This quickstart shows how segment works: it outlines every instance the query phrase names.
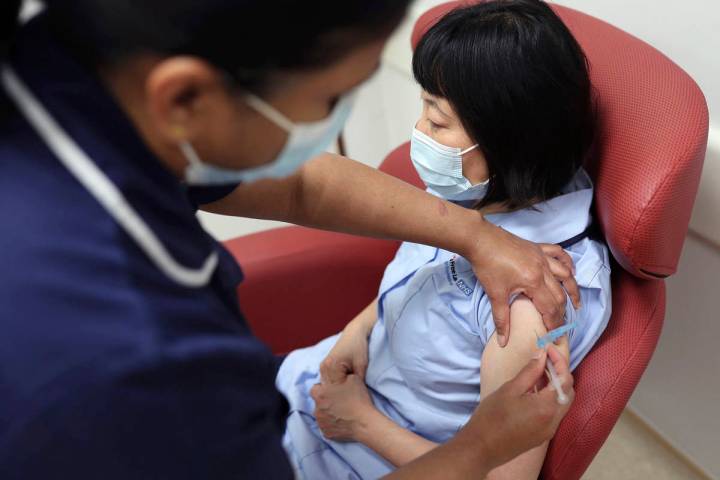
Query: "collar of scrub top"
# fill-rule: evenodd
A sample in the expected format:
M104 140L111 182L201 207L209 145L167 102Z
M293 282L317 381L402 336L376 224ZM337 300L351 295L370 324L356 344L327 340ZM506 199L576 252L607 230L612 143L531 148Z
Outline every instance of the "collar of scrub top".
M558 196L527 208L512 212L489 214L485 216L487 220L513 234L524 239L537 243L558 244L567 244L569 239L574 239L578 241L587 236L592 223L591 208L593 197L593 187L592 182L585 170L581 168L564 188Z
M46 17L40 14L20 29L10 60L12 71L41 109L80 152L99 170L100 176L110 181L104 185L116 189L124 205L139 226L139 238L123 222L119 222L152 261L171 278L181 284L191 287L202 287L209 282L217 262L216 244L203 229L198 222L184 186L167 170L147 147L127 117L93 72L85 67L61 47L61 42L52 36ZM101 201L106 210L117 220L117 215ZM74 170L73 175L85 185Z

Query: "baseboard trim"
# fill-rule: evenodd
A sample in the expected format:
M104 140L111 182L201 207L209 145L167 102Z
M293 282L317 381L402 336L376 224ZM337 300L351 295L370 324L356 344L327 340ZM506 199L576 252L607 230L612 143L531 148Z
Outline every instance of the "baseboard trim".
M679 459L699 476L707 480L718 480L718 478L712 475L706 470L699 465L689 456L673 442L664 435L656 428L652 422L630 405L624 410L635 420L654 438L662 445L673 452Z

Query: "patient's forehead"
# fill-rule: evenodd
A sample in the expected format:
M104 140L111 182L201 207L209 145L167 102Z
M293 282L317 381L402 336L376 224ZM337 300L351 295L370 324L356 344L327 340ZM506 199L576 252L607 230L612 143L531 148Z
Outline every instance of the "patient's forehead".
M455 119L456 115L454 110L449 102L444 97L433 95L423 90L421 93L421 97L423 101L427 103L429 106L443 115L451 119Z

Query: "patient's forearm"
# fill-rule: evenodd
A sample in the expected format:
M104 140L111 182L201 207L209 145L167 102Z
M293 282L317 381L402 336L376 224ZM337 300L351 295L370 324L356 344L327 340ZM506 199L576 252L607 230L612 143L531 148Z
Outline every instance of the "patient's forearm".
M378 300L377 297L354 318L345 328L356 328L369 336L377 320L377 304Z
M357 435L357 440L383 457L397 467L404 466L438 446L439 445L401 427L376 409L373 414L364 422Z

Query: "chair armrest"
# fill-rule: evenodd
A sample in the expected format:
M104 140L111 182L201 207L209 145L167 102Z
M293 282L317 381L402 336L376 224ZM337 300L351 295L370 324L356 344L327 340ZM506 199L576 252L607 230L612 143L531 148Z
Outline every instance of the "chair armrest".
M310 345L321 339L338 332L375 297L385 268L398 248L398 242L364 238L292 226L266 231L230 240L225 245L242 266L245 277L238 290L242 308L254 333L269 345L275 353L286 353L297 348Z

